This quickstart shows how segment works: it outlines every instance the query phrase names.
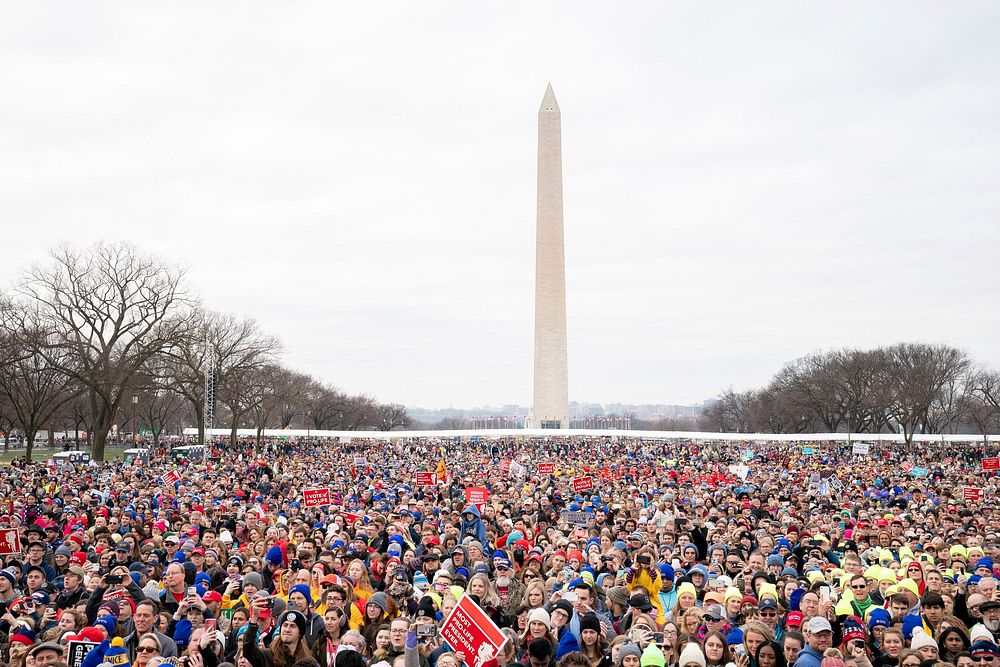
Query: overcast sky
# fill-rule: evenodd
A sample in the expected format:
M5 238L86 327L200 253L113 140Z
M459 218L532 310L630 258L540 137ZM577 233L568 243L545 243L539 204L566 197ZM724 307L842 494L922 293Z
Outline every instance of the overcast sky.
M284 342L286 363L355 392L427 407L531 402L536 120L545 85L551 79L562 110L571 400L686 403L765 382L784 362L815 350L916 340L955 344L985 363L1000 366L998 275L1000 233L1000 3L990 2L583 3L460 3L19 3L5 7L0 36L0 283L8 284L57 243L128 240L189 268L191 284L211 308L252 316Z

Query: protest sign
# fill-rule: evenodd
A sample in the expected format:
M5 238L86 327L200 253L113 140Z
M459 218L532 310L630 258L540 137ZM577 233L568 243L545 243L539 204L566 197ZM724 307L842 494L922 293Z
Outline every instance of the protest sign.
M489 493L487 489L482 487L471 487L465 489L465 496L467 504L473 504L479 507L486 504L489 497Z
M548 475L554 473L554 464L551 462L542 462L538 464L538 473L544 475Z
M176 483L180 480L180 474L178 469L174 469L163 474L162 479L164 484L172 485Z
M0 531L0 555L4 555L21 554L21 549L20 538L16 529L5 529Z
M730 472L738 476L742 480L746 480L749 474L750 470L749 466L741 464L733 464L729 466Z
M870 443L862 442L854 442L852 445L852 453L865 455L869 454L870 450Z
M440 635L455 652L462 652L465 656L465 662L471 667L481 667L484 663L498 655L507 638L485 612L467 595L463 595L441 627Z
M526 468L521 464L516 461L512 461L510 467L509 474L516 478L521 478L525 476L527 472Z
M353 463L356 468L366 467L367 465L366 457L362 456L353 456Z
M331 500L331 493L328 487L318 488L307 489L303 491L303 507L310 508L315 507L319 507L330 504Z
M963 487L963 499L966 500L979 501L982 497L983 493L983 489L979 487Z
M415 474L415 484L419 487L434 486L436 482L435 474L430 471L417 471Z
M574 491L578 492L590 490L594 488L593 478L588 476L589 477L584 477L574 478L572 481Z
M1000 470L1000 457L982 458L982 466L983 470Z
M93 642L70 640L67 645L67 667L81 667L84 659L91 650L95 648L98 644Z
M576 525L587 526L594 517L594 513L590 511L573 511L565 510L560 513L560 515L563 521L571 525Z

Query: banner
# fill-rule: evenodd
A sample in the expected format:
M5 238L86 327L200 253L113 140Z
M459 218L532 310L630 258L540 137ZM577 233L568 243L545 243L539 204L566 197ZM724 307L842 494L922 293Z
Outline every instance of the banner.
M467 595L463 595L441 627L440 635L455 652L464 653L466 664L470 667L482 667L484 663L497 656L507 640L506 636L482 609Z
M979 487L963 487L963 499L965 500L978 501L982 499L983 495L983 489Z
M865 455L869 454L870 450L870 443L864 442L853 442L852 445L852 453Z
M353 457L353 464L355 468L367 467L367 461L365 456L357 455Z
M0 531L0 555L10 555L14 554L21 555L21 545L17 529L4 529Z
M180 481L180 474L178 469L174 469L163 474L162 479L163 483L168 485L172 485Z
M67 663L68 667L81 667L84 659L90 651L99 644L93 642L70 640L67 645Z
M434 486L436 483L436 478L434 473L430 471L417 471L415 474L415 485L419 487Z
M489 497L489 493L487 489L482 487L471 487L465 489L465 496L467 504L472 504L478 507L485 505Z
M358 520L362 518L362 514L348 513L344 512L342 515L347 523L352 525Z
M1000 470L1000 457L993 457L991 458L986 458L982 459L982 466L983 470Z
M579 492L590 490L594 488L593 478L588 476L588 477L573 478L572 483L574 491Z
M516 478L522 478L526 476L527 472L526 468L521 464L516 461L512 461L510 467L510 475Z
M325 506L331 504L331 493L328 487L318 488L307 489L303 491L303 507L308 508Z
M554 464L551 462L542 462L538 464L538 473L544 475L548 475L553 474L554 470Z

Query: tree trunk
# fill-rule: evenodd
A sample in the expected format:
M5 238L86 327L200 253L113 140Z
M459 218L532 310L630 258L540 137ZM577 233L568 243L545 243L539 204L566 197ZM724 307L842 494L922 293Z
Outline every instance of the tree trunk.
M24 428L25 431L26 443L25 459L29 464L32 460L34 438L38 430L34 425L29 425Z

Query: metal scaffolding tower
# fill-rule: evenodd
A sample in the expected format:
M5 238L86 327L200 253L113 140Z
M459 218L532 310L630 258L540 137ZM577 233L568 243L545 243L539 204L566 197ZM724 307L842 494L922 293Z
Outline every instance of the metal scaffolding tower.
M207 339L205 345L204 368L204 412L205 428L209 429L214 427L214 414L217 395L217 373L215 351L214 347Z

